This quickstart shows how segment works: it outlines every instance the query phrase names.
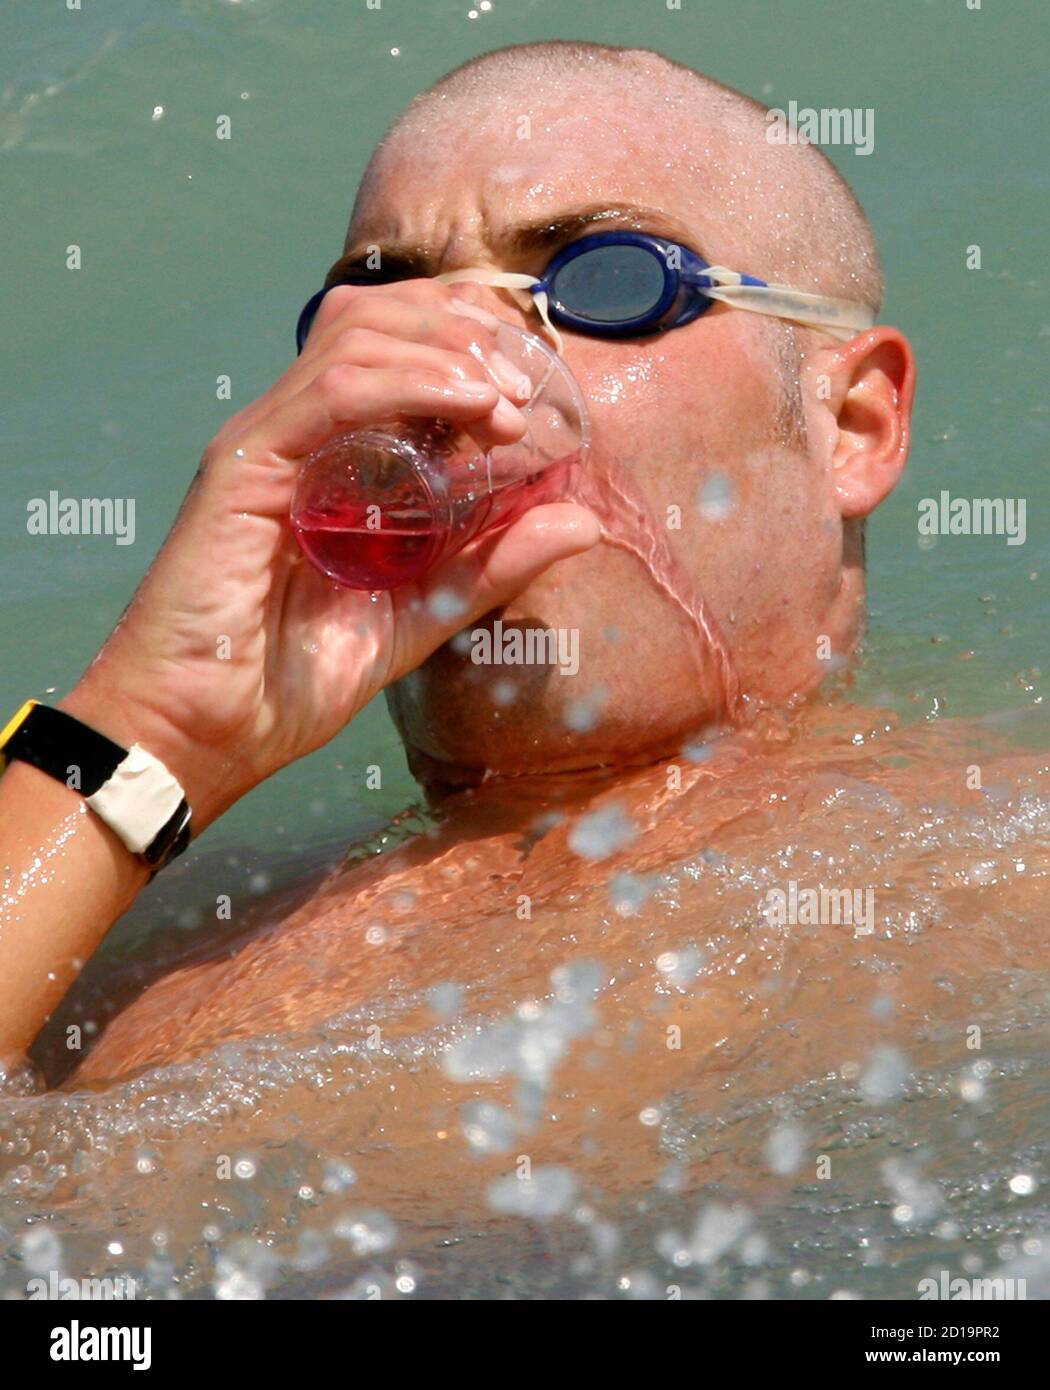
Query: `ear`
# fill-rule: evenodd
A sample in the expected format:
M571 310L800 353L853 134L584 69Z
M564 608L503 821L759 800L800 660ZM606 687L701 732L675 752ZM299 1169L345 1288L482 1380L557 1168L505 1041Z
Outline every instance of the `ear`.
M916 374L914 357L909 342L898 329L881 325L857 336L842 347L819 351L807 361L803 375L808 403L815 414L810 433L822 442L842 518L864 517L874 510L894 488L905 468L910 442L910 420Z

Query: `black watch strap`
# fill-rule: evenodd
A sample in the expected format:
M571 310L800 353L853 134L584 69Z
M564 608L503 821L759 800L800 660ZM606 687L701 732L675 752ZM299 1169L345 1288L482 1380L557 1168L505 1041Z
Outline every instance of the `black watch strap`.
M185 850L191 839L191 811L179 785L162 764L138 746L128 750L65 712L28 700L0 734L0 773L8 761L22 760L78 792L138 858L155 872Z

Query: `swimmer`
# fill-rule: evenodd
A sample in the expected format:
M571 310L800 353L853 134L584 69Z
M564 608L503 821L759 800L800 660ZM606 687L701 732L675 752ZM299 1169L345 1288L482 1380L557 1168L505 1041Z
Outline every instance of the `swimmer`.
M0 1058L19 1061L108 931L174 853L280 768L325 745L383 689L415 773L447 812L437 835L334 876L280 928L156 984L111 1025L80 1074L107 1077L226 1038L303 1026L378 988L385 960L363 961L359 925L368 916L389 922L391 943L427 921L420 977L442 978L449 929L469 921L475 968L484 969L485 916L506 913L525 878L595 880L609 865L572 854L572 816L592 805L630 805L635 839L622 864L701 847L711 827L761 804L769 787L760 742L745 726L797 705L828 673L821 644L844 664L860 638L865 613L864 520L891 492L906 463L915 372L911 347L897 328L875 324L883 289L872 230L844 180L816 147L770 143L762 106L656 53L566 42L502 49L464 65L417 98L379 145L359 187L346 240L296 360L268 392L230 420L208 446L171 533L109 640L53 718L39 707L17 713L4 732L8 764L0 783ZM662 769L726 718L716 662L697 666L687 620L628 550L607 542L592 510L571 502L537 506L503 533L483 538L416 585L377 598L333 587L301 560L286 520L300 460L336 432L400 417L457 421L483 446L515 441L525 429L515 375L493 352L492 318L542 331L528 301L491 282L435 278L467 269L541 278L566 246L613 232L637 234L764 282L858 309L860 326L843 331L761 303L692 294L642 332L618 334L597 266L597 326L556 320L564 355L589 403L596 467L629 479L661 525L680 508L682 526L666 528L672 550L716 622L742 703L744 729L714 741L714 758L687 767L685 818ZM476 665L454 634L496 622L580 633L580 674L568 681L534 667L509 704L492 698L500 669ZM577 716L582 692L593 701L589 718Z

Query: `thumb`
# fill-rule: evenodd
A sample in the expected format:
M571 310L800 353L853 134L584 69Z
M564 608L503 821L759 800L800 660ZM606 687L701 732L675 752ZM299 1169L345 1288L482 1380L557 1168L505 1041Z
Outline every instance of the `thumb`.
M424 588L451 588L460 593L469 606L470 617L477 617L510 600L553 563L591 548L600 538L600 526L593 513L578 504L567 502L534 507L510 527L494 536L484 537L428 576Z
M510 601L551 564L592 548L601 537L600 523L588 509L567 501L534 507L505 531L480 539L431 573L417 585L394 593L395 611L400 637L394 680L412 669L471 621Z

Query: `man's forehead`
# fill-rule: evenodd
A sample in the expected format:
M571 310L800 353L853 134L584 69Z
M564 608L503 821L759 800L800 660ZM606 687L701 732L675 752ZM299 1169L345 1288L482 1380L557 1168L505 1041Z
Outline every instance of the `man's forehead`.
M804 248L812 245L815 221L842 203L808 147L771 143L763 109L743 96L696 82L694 74L671 71L642 54L630 73L611 82L608 70L534 80L500 70L449 91L437 89L408 111L380 147L363 180L346 244L347 253L367 244L416 243L447 269L474 262L506 228L585 203L634 204L661 211L684 229L677 237L708 260L774 280L802 275ZM843 257L856 249L842 236Z
M542 111L507 114L460 132L459 142L447 145L448 115L421 130L399 129L369 171L346 239L348 252L367 243L425 249L431 256L444 253L455 239L525 253L543 243L544 224L568 222L575 215L584 220L639 228L695 244L707 240L719 199L711 195L719 173L703 149L694 152L688 169L673 155L668 140L610 111Z

